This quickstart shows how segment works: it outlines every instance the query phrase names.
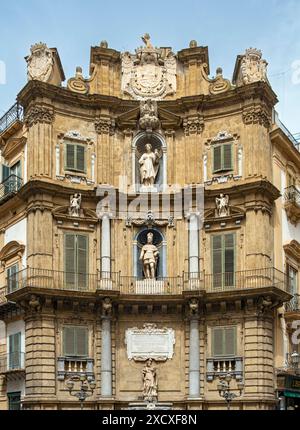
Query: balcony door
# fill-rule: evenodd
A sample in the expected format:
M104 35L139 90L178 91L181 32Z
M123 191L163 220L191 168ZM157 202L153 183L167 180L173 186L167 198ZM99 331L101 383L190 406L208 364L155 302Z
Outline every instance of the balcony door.
M235 247L235 233L227 233L229 234L216 235L212 236L212 285L213 289L224 289L236 286L235 285L235 256L236 252Z
M21 334L20 332L9 336L9 357L8 362L9 370L21 369L22 365L21 360Z
M65 284L67 289L76 290L84 290L88 289L88 237L84 235L70 234L65 234Z

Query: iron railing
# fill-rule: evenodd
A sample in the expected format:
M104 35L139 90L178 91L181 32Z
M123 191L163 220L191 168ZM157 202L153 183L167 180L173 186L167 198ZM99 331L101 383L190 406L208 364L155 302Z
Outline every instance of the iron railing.
M273 268L240 271L236 272L217 274L205 274L204 272L194 273L185 273L181 276L152 279L140 279L136 277L124 276L120 276L120 273L110 272L99 272L96 274L90 274L27 268L14 274L7 278L6 289L6 294L10 294L25 287L71 291L94 292L98 290L113 290L125 295L179 295L185 292L205 290L207 292L212 292L236 290L256 289L268 287L275 287L287 291L288 278L285 273Z
M7 295L26 287L30 287L44 289L48 289L72 291L95 292L98 290L116 290L119 284L119 273L103 272L99 272L96 274L90 274L75 272L68 272L43 269L26 268L7 278Z
M19 121L23 121L23 119L24 115L22 106L18 103L15 103L0 119L0 133L2 133L10 127L14 122Z
M291 312L300 311L300 294L295 294L293 298L290 301L285 304L285 308L287 312Z
M185 273L184 278L184 290L189 291L200 289L210 292L226 291L235 290L256 289L274 286L285 291L287 288L287 279L286 274L274 268L264 268L262 269L247 270L234 272L215 274L196 273L192 274Z
M8 178L3 181L0 185L0 204L4 202L7 199L13 196L14 195L19 191L23 184L23 180L19 177L15 175L10 175Z
M0 372L2 373L12 371L20 370L24 370L25 368L25 354L26 353L17 351L17 352L10 353L8 354L4 354L0 356Z
M286 202L292 203L298 206L300 206L300 192L294 185L290 186L285 189L284 198Z

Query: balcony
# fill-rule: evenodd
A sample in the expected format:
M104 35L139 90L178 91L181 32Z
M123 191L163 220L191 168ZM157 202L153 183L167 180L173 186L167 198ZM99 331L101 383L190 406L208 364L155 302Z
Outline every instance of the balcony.
M207 359L207 382L211 382L215 379L226 376L227 374L231 374L236 380L243 380L243 357L221 357L219 358L211 358Z
M0 134L2 138L7 138L11 136L23 123L23 109L21 105L17 103L15 103L0 119Z
M183 291L183 281L181 276L175 277L162 278L152 279L141 279L133 277L120 276L120 293L124 295L160 295L168 296L181 295Z
M284 198L285 201L284 206L287 213L287 215L290 221L295 225L297 225L300 219L300 192L295 186L291 186L285 189Z
M286 303L285 305L285 309L287 313L300 312L300 294L295 294L291 301Z
M14 196L19 191L23 184L23 183L22 179L17 176L13 175L10 175L9 177L0 184L0 205L4 203L6 201Z
M275 287L280 289L286 291L287 287L287 279L284 273L274 268L266 268L262 269L258 269L216 274L206 274L204 273L184 274L184 291L203 290L209 293L242 290L266 288L267 287Z
M13 353L6 354L4 355L0 355L0 373L4 374L14 372L21 372L25 370L25 353L21 352L15 352Z
M32 288L50 290L58 290L82 292L95 292L99 290L105 290L109 291L118 289L119 281L119 273L101 272L94 274L78 273L58 271L43 269L26 268L7 278L6 294L10 294L25 288Z
M58 360L57 373L58 380L63 381L67 378L85 376L89 380L94 380L95 376L94 375L94 360L90 358L78 357L59 357Z

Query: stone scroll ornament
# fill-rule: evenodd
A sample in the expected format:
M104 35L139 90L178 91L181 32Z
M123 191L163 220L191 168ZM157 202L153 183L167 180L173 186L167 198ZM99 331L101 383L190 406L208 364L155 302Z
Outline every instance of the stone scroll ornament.
M54 67L54 63L53 52L48 48L46 44L40 42L36 44L31 47L31 54L26 58L27 66L27 72L28 80L38 80L44 82L48 82L51 76Z
M122 91L137 100L150 99L161 100L168 95L176 93L176 76L177 64L175 55L170 49L153 47L151 43L149 34L146 34L141 38L146 46L136 49L135 54L125 52L122 56Z

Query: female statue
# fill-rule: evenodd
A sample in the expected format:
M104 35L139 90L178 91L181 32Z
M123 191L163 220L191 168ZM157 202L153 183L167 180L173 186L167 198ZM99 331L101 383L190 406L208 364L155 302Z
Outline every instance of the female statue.
M153 187L155 182L156 177L158 173L159 165L159 160L160 156L157 148L153 153L152 146L149 142L145 147L146 151L141 157L139 161L140 166L140 170L141 182L145 187Z
M144 384L143 391L144 400L146 401L150 401L151 402L157 398L157 376L156 369L152 364L152 359L149 359L146 364L142 371Z

